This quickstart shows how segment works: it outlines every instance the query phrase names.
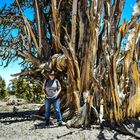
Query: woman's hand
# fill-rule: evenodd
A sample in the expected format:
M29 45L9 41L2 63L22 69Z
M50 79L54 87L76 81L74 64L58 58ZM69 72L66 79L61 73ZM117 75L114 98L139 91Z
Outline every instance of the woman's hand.
M58 96L58 95L57 93L54 97L55 100Z
M59 95L60 91L61 93L61 88L55 93L57 94L53 97L56 99Z

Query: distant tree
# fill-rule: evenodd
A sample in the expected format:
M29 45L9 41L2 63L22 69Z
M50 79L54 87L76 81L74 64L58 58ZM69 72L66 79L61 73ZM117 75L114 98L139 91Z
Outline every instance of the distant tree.
M0 76L0 99L3 99L4 98L8 95L6 89L6 83L4 79Z
M10 94L15 95L20 98L23 98L30 102L34 102L35 103L40 102L42 101L42 97L43 93L42 90L42 86L36 81L31 81L24 79L26 78L18 77L20 78L15 78L11 80L10 85L10 89L9 93L12 93Z

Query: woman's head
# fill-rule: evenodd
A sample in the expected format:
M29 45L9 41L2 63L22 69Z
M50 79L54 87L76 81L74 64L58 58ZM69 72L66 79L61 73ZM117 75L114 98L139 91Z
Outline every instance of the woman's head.
M55 78L55 72L56 71L52 70L49 75L49 78L52 80L56 79Z

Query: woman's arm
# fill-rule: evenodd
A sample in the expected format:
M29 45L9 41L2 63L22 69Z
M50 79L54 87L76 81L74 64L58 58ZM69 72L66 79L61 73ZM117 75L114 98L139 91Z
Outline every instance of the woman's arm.
M55 96L56 99L59 95L62 89L61 86L60 82L58 80L56 81L57 83L56 82L58 89Z
M45 96L47 96L46 85L47 80L45 80L43 84L43 90L45 94Z
M58 96L62 89L61 86L57 92L57 96Z

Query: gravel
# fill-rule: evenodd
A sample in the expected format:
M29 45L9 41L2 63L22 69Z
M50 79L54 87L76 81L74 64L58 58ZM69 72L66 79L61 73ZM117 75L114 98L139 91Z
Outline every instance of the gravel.
M8 117L10 118L4 118L0 120L0 140L59 140L57 139L62 140L135 140L135 138L127 135L119 134L119 133L115 131L110 129L109 127L104 127L106 128L102 129L97 125L93 125L91 128L91 130L84 130L81 128L77 129L71 128L69 129L65 126L57 127L57 125L51 126L53 127L48 128L45 126L45 122L38 120L25 120L21 118L20 119L20 121L10 121L13 119L18 120L19 118L12 118ZM26 109L27 110L34 109L38 109L40 105L36 104L29 104L27 105L25 104L21 106L17 106L18 110L22 111ZM9 105L7 107L6 103L2 102L0 102L0 113L8 111L12 111L12 108L15 106Z

